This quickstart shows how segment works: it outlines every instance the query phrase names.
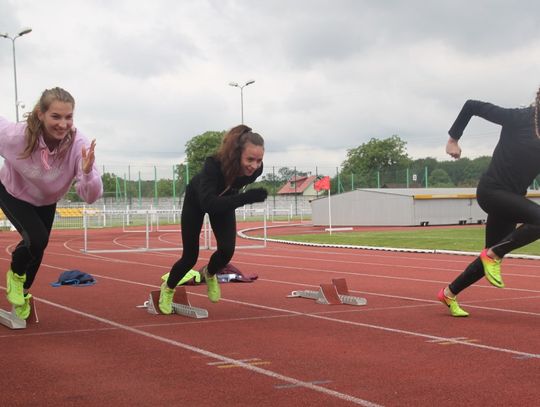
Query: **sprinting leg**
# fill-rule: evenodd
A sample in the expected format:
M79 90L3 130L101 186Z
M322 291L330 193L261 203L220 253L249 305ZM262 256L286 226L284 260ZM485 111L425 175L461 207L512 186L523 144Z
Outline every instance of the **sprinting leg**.
M200 234L204 218L204 214L198 209L198 205L194 204L194 197L188 192L185 197L181 217L182 251L182 256L171 268L167 281L162 283L160 290L159 305L160 310L165 314L172 314L172 303L176 287L180 281L193 267L198 259L200 242L199 241Z
M497 287L504 287L501 275L501 261L505 255L514 250L531 243L540 238L540 206L523 196L511 192L499 190L488 190L484 188L479 188L479 203L484 210L490 214L486 228L486 249L482 252L481 257L486 277L490 283ZM516 229L518 223L523 224Z
M234 210L216 215L210 216L210 220L217 244L217 249L212 255L208 264L203 271L204 276L207 286L209 299L213 302L218 302L221 296L221 292L217 278L216 273L227 265L232 258L235 250L236 234L236 219Z
M56 204L38 207L14 197L6 191L5 187L0 182L0 206L4 213L20 234L22 239L16 247L11 256L11 267L7 274L7 298L13 304L19 306L25 305L25 296L32 285L41 263L44 252L48 244L56 209Z

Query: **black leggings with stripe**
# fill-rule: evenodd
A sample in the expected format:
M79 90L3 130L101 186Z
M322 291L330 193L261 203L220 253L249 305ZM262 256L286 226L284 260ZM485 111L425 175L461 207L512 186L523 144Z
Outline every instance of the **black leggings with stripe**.
M178 283L195 265L198 259L200 244L200 235L205 214L202 210L195 194L188 185L184 200L181 217L182 257L172 266L167 283L168 287L172 288L176 287ZM236 221L235 210L214 214L209 214L210 223L217 243L217 249L210 258L208 265L208 274L213 275L226 266L232 258L235 250L236 238Z
M4 185L0 182L0 206L6 216L20 234L22 238L12 253L11 270L18 275L26 275L26 280L24 284L24 289L28 289L31 287L41 263L46 248L48 244L51 231L54 220L56 208L56 203L51 205L41 206L35 206L29 203L16 198L6 191Z
M479 185L477 192L477 199L480 206L487 214L485 237L485 247L490 248L501 258L512 251L535 241L540 238L540 206L525 197L509 191L498 189L493 189ZM480 259L476 258L449 286L452 293L457 294L483 277L484 273Z

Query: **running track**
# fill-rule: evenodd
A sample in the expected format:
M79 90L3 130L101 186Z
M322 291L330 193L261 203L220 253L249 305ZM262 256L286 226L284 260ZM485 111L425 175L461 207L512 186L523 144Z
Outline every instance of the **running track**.
M505 290L495 289L482 280L461 295L461 305L471 313L471 318L453 319L435 297L438 290L461 272L472 257L293 246L272 243L265 249L238 249L232 263L245 273L259 275L257 282L222 284L222 300L216 305L207 300L204 286L187 287L193 305L209 309L209 319L195 320L179 316L155 316L136 306L142 304L181 252L83 254L82 231L55 231L32 291L36 298L39 322L16 332L0 326L2 368L0 406L147 406L151 405L206 406L520 406L540 405L540 261L507 259L504 265ZM317 290L318 284L345 277L352 292L369 300L367 306L319 305L308 299L286 297L292 290ZM99 280L95 286L54 288L49 285L66 269L81 269ZM140 234L92 230L92 237L107 247L140 247ZM9 254L18 240L17 233L0 232L2 270L9 268ZM162 246L179 246L179 232L155 232L152 237ZM211 252L202 251L198 266L204 265ZM7 301L2 297L0 304L7 309Z

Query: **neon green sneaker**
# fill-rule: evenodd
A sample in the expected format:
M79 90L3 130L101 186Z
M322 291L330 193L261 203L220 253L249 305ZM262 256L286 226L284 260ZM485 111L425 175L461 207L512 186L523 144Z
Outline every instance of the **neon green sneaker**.
M505 286L502 280L501 275L501 264L502 260L497 260L493 259L487 255L488 248L481 251L480 257L484 270L485 276L490 283L496 287L501 288Z
M183 285L193 279L195 283L195 284L199 284L201 281L201 276L199 272L195 270L191 269L179 282L177 285ZM167 281L170 273L168 272L161 277L162 281Z
M172 304L175 290L168 287L166 282L163 282L161 286L160 292L159 303L159 308L162 313L168 315L172 313Z
M208 266L204 266L201 272L202 276L203 275L207 285L207 291L208 297L210 301L215 303L219 301L221 294L218 280L216 275L211 276L208 272Z
M6 276L7 285L6 294L8 300L11 304L20 306L24 305L25 301L24 296L24 290L23 286L26 279L26 274L22 276L15 273L10 269L9 269Z
M455 317L465 317L469 316L469 313L464 310L459 306L457 301L456 298L451 298L447 297L444 293L444 288L442 288L439 292L437 298L450 309L450 314Z
M31 312L31 306L30 301L32 297L32 295L28 293L24 297L24 304L22 305L16 305L14 306L15 312L18 318L25 320L28 318Z

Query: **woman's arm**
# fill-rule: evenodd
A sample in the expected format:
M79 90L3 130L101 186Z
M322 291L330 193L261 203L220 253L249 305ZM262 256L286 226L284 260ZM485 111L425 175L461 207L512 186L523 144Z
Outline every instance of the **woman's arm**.
M503 108L490 103L473 100L467 100L463 106L455 121L450 129L448 133L453 140L460 140L464 130L473 116L477 116L496 124L503 125L509 124L513 120L516 109Z

